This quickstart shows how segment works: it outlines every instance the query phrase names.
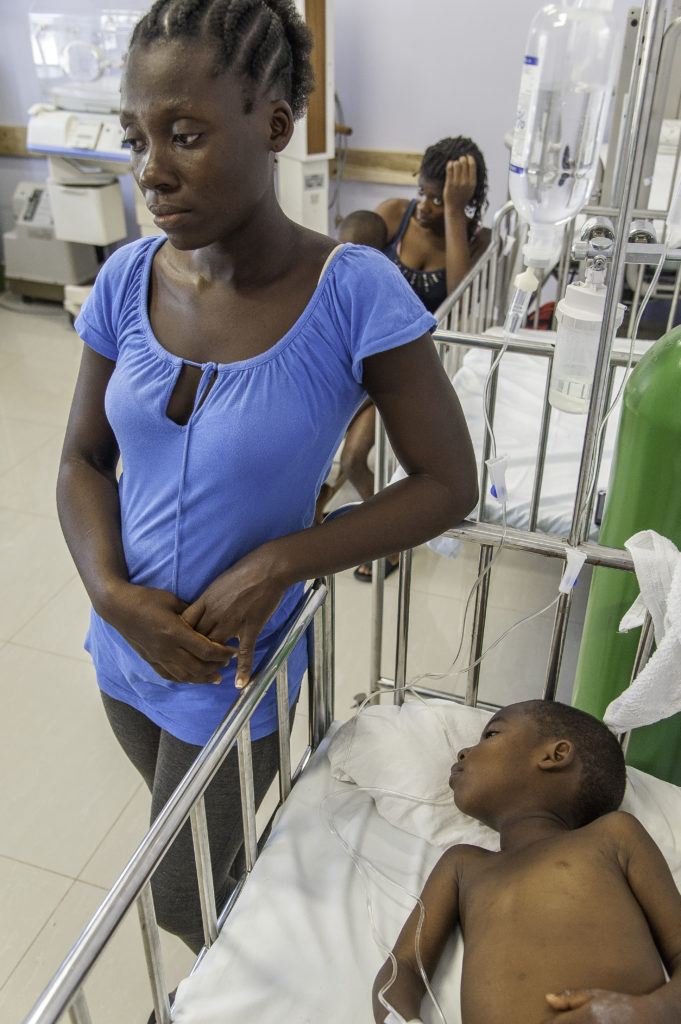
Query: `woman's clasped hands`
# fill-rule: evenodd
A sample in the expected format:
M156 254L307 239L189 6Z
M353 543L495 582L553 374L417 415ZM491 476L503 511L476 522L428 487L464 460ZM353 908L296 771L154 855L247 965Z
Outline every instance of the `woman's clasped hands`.
M274 579L268 559L260 558L257 551L246 556L214 580L194 602L189 605L168 591L125 583L116 588L107 618L132 646L162 678L179 683L220 683L222 669L237 656L236 687L242 689L250 680L257 637L281 601L286 586ZM226 645L227 638L237 638L238 646Z
M224 639L234 637L238 638L238 648L225 648L237 654L236 687L242 690L248 683L252 673L256 640L266 623L276 610L284 594L285 585L275 578L270 561L256 550L243 558L213 581L199 597L182 612L182 620L196 632L220 645Z

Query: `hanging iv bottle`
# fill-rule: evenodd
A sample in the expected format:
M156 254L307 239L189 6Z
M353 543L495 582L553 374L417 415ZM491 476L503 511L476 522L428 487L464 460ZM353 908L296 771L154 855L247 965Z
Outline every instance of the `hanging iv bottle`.
M530 226L530 237L524 251L528 266L546 267L555 255L557 240L559 246L562 226L579 212L589 199L594 184L618 55L612 12L612 0L563 0L539 9L531 24L521 78L509 171L510 196L519 214Z

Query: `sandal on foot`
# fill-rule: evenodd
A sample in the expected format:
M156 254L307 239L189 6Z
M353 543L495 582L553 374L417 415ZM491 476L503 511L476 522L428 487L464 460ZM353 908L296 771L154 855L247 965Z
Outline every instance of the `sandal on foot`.
M353 573L354 578L362 582L370 583L372 580L372 563L366 562L356 568ZM399 561L393 564L389 559L385 559L385 580L399 568Z

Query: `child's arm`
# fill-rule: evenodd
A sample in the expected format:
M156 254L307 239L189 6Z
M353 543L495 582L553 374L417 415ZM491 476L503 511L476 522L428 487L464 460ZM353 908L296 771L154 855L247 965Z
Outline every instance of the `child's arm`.
M620 847L620 861L634 896L644 912L661 957L670 977L670 981L649 995L631 996L597 990L590 990L546 997L553 1009L566 1011L558 1017L556 1024L593 1024L604 1019L606 1010L613 1019L628 1024L677 1024L681 1019L681 896L662 853L640 822L629 814L621 813L612 816Z
M419 951L427 976L432 976L448 938L458 923L459 893L459 873L461 862L461 847L453 847L445 852L429 876L421 895L425 910L425 916L420 934ZM408 1022L418 1017L425 987L416 958L416 938L420 912L418 905L407 920L393 949L398 968L396 978L384 994L385 1001ZM378 973L373 988L373 1008L375 1024L384 1024L388 1012L379 1000L379 993L392 975L392 963L389 958Z

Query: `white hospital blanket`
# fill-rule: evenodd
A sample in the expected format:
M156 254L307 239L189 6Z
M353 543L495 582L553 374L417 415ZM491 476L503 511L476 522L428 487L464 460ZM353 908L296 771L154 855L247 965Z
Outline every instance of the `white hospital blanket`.
M197 971L180 985L172 1019L182 1024L372 1024L371 989L376 973L384 959L372 937L367 908L367 888L346 852L326 828L319 805L329 791L348 794L334 803L336 825L356 850L369 856L389 877L418 893L442 851L388 824L378 814L369 796L331 779L325 739L281 811L270 838L224 929ZM681 881L681 790L629 768L629 784L624 808L637 815L659 844L679 885ZM404 894L377 878L369 885L377 928L386 945L392 945L411 907ZM463 944L459 936L448 945L433 983L448 1024L460 1024L459 991ZM422 1014L425 1024L440 1024L432 1006L424 999Z

